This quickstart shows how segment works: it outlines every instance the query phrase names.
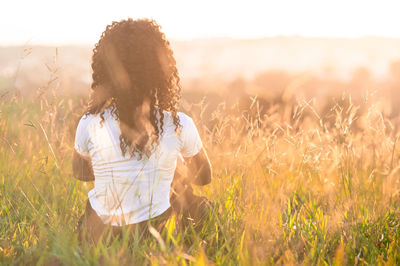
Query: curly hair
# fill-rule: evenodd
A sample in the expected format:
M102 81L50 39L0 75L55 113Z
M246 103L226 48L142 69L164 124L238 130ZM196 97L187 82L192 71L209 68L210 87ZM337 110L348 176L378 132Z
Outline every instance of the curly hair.
M143 154L150 155L155 144L159 144L159 139L164 130L164 110L171 113L176 133L181 128L177 110L181 94L180 81L174 57L169 42L160 30L160 26L153 20L145 19L134 20L130 18L107 26L93 50L92 63L92 90L86 114L100 114L102 124L104 120L104 113L107 108L111 108L111 113L119 120L121 132L120 141L120 146L123 156L128 152L131 156L138 155L140 159Z

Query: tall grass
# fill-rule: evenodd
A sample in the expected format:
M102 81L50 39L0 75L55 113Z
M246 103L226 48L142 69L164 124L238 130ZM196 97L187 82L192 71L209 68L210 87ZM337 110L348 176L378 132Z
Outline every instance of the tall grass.
M353 105L349 95L343 98L329 110L319 114L312 101L300 101L295 105L283 102L264 111L254 97L248 109L243 111L236 106L229 108L222 104L213 112L211 121L202 117L203 107L198 110L187 105L185 111L193 116L212 161L214 172L213 182L205 188L196 188L196 193L205 195L216 204L199 233L189 229L184 232L176 231L172 217L160 235L151 236L142 242L136 241L130 242L126 236L105 246L101 244L95 247L79 244L75 230L79 217L83 214L87 193L93 185L75 180L72 175L71 158L75 128L83 109L83 99L57 96L58 83L56 77L40 90L34 98L27 98L12 92L1 91L0 108L0 261L5 264L44 264L59 263L67 265L89 265L101 263L107 265L142 264L266 264L286 263L327 264L400 264L399 161L398 132L395 123L384 117L375 104L369 102L363 110Z

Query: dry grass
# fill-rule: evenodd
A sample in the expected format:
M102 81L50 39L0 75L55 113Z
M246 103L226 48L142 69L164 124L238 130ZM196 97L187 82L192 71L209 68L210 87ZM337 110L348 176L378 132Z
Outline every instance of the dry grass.
M197 193L205 195L215 202L215 208L201 232L176 232L172 220L161 234L161 239L150 238L141 243L130 243L125 239L111 243L107 248L101 245L95 248L78 245L75 227L83 211L87 193L91 185L75 180L72 175L71 160L75 127L83 108L83 101L77 97L57 97L57 78L51 81L33 98L27 98L12 92L0 91L0 210L1 216L0 259L3 264L46 264L57 261L67 265L84 265L102 263L112 265L139 263L170 264L273 264L277 263L336 264L355 264L400 263L399 160L398 133L395 120L389 120L383 115L379 106L370 101L361 109L352 103L350 96L346 96L330 109L320 114L313 101L301 101L294 105L284 101L263 110L255 98L246 110L221 104L212 114L212 120L203 118L203 108L185 105L197 124L214 168L214 180L208 187L197 189Z

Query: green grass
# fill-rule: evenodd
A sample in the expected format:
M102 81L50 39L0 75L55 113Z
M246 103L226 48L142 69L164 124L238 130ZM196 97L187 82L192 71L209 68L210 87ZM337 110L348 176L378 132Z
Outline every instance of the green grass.
M33 99L24 99L19 96L8 95L0 101L0 263L5 264L35 264L44 265L56 262L67 265L93 265L101 263L107 265L143 264L201 265L205 264L234 265L296 263L315 264L400 264L399 150L396 145L397 132L390 126L390 122L371 106L365 113L359 113L354 106L333 110L328 114L313 115L315 111L297 115L289 121L276 107L266 111L265 116L259 115L258 105L253 105L245 112L224 109L216 111L212 121L203 120L200 114L193 114L213 164L214 176L211 184L203 188L197 188L195 193L207 196L215 205L203 228L197 233L192 230L181 232L175 230L173 218L161 233L161 240L150 237L141 242L137 241L129 242L126 237L103 246L79 245L75 230L78 220L83 213L88 192L93 184L76 181L72 175L71 159L75 127L83 108L79 100L49 96ZM299 110L312 109L312 106L300 106Z

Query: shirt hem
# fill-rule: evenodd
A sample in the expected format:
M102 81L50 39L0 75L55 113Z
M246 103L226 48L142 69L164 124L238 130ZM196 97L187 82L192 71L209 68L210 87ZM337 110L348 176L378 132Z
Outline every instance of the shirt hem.
M88 198L92 208L100 218L104 224L108 224L112 226L118 226L134 224L138 223L158 217L170 208L171 206L170 202L168 200L166 203L159 206L157 211L153 213L152 217L147 216L145 217L140 217L137 219L132 219L126 218L126 223L122 224L123 223L113 222L109 223L108 221L110 220L110 215L105 215L101 214L98 210L98 205L97 207L96 201L93 197L94 191L93 193L91 189L88 194Z

